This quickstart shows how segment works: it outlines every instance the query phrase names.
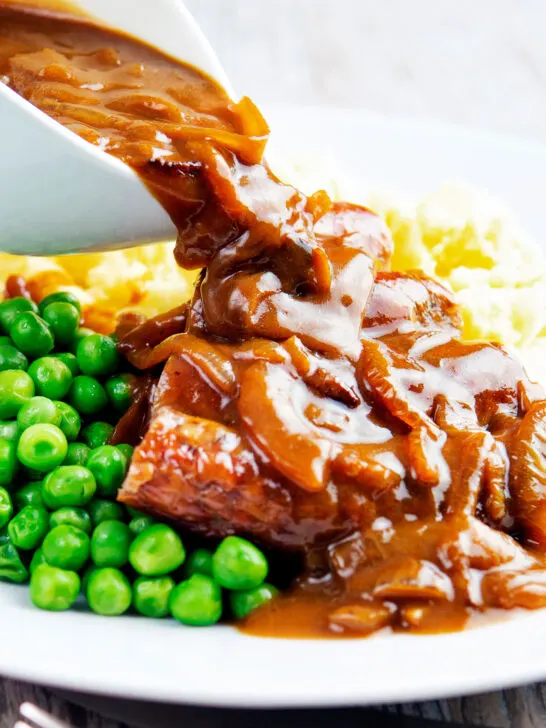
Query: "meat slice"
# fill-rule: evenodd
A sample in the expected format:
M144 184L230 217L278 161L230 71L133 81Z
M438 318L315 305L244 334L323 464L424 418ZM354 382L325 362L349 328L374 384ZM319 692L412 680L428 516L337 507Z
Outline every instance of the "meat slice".
M183 523L187 527L205 535L220 537L235 533L254 537L262 543L297 549L311 544L320 537L349 529L350 516L341 506L336 493L325 491L312 495L293 488L259 464L243 436L230 428L212 421L185 414L165 405L158 412L140 446L136 449L127 478L119 494L119 500L131 506Z

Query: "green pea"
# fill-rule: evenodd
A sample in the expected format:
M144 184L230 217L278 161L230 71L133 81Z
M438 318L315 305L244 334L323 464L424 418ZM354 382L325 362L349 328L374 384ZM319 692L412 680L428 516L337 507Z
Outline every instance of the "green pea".
M90 608L95 612L104 616L119 616L129 609L132 599L132 592L130 583L126 576L116 568L98 568L90 575L87 587L87 598Z
M179 535L169 526L162 524L153 524L136 536L129 549L129 562L138 573L145 576L162 576L168 574L181 566L185 558L185 551Z
M68 445L67 454L63 463L63 465L80 465L85 466L91 450L88 446L80 442L70 442Z
M80 432L81 426L81 419L79 413L70 405L61 401L55 401L54 404L59 415L60 423L58 425L65 435L68 442L75 441Z
M29 571L31 575L32 575L38 566L46 563L44 557L42 548L40 546L34 553L29 566Z
M133 395L133 388L134 376L127 374L121 374L110 378L106 381L105 386L106 391L111 404L118 413L124 413L132 403Z
M73 378L70 370L67 365L58 358L51 356L44 356L34 361L29 367L28 372L34 382L37 393L53 400L62 400L68 393L73 382Z
M14 442L6 440L0 440L0 485L7 486L12 485L18 466L16 453L17 449L17 446Z
M33 604L39 608L51 611L63 611L69 609L75 602L80 590L80 579L77 573L53 567L47 564L39 564L31 575L30 586L30 597Z
M241 620L257 608L262 606L278 596L279 592L275 587L266 583L264 583L259 586L245 591L232 591L230 594L230 603L233 614L236 619Z
M129 465L134 453L134 448L130 445L122 443L117 445L116 446L120 452L124 455Z
M84 427L81 433L81 439L93 450L103 445L106 445L114 431L114 427L107 422L95 421Z
M61 464L66 457L68 444L65 435L59 427L51 424L36 424L27 428L22 434L17 445L17 456L20 462L28 467L41 472L49 472Z
M54 403L48 398L41 396L35 396L26 402L19 411L17 417L17 422L21 431L22 431L35 424L51 424L59 426L61 422L61 416Z
M29 374L21 370L5 370L0 373L0 418L9 419L15 417L20 409L35 393L34 383Z
M125 519L125 514L123 506L121 504L111 501L98 498L94 498L87 506L93 525L97 526L105 521L109 521L113 520L122 521Z
M13 342L9 336L1 336L0 334L0 346L8 345L13 346Z
M170 611L169 606L171 594L175 586L174 580L170 577L163 577L150 578L144 577L140 577L133 583L133 605L136 611L145 616L152 618L162 618L168 616Z
M69 394L69 401L79 412L85 415L91 415L95 414L104 408L107 404L107 398L106 393L102 385L95 379L88 376L80 375L74 378Z
M43 555L47 564L55 567L74 571L78 571L82 568L89 557L90 549L90 538L82 529L66 524L55 526L45 537L42 546Z
M75 465L63 466L48 474L43 483L43 495L44 501L49 508L56 509L65 506L81 507L87 504L92 498L96 490L96 484L92 473L86 467Z
M15 320L21 313L28 312L38 313L38 308L34 302L22 297L14 297L16 298L6 299L0 303L0 328L7 334L9 334L10 327Z
M58 301L51 303L45 307L42 313L43 320L51 327L57 345L67 345L73 340L77 329L79 325L80 313L78 309L73 305L67 302Z
M9 538L7 537L2 539L0 546L0 579L11 581L17 583L22 583L28 580L28 571L22 561L16 548Z
M79 507L65 506L49 514L49 527L51 530L60 525L67 525L72 526L83 531L87 534L91 534L92 528L92 522L90 516L87 511Z
M229 536L222 541L213 556L213 576L220 586L233 590L247 590L259 586L266 578L268 571L268 564L266 558L260 550L248 541L236 536Z
M76 357L74 354L67 352L63 352L61 353L54 353L50 355L50 356L63 362L67 367L70 371L73 378L80 374L80 370L77 361Z
M113 497L115 496L125 477L127 463L125 458L119 450L114 446L108 445L104 445L93 450L88 458L86 466L93 474L95 478L99 495Z
M68 291L59 291L48 295L41 300L38 305L39 312L43 315L43 313L50 304L59 302L68 303L74 306L77 310L81 312L81 305L79 300L76 295Z
M81 340L96 333L92 330L86 327L79 327L76 332L73 340L70 346L70 351L76 355L78 345Z
M42 481L37 481L35 482L30 482L23 486L17 489L14 495L14 500L17 510L21 510L28 505L39 507L45 507L42 495Z
M10 495L6 489L0 486L0 528L3 528L9 521L11 517L13 512L13 508L12 501Z
M184 565L184 572L187 578L191 577L193 574L198 573L203 574L208 576L212 576L213 570L212 562L213 556L212 552L204 548L198 548L189 555Z
M172 616L183 624L195 626L208 626L218 622L222 614L222 595L220 587L212 578L202 574L195 574L175 587L171 594L169 607Z
M131 519L133 518L137 518L142 516L145 515L141 510L133 508L133 507L125 505L125 509L128 515Z
M20 313L10 326L9 333L14 343L23 353L32 358L42 357L48 354L54 347L54 339L52 331L46 322L33 312Z
M0 345L0 371L7 370L27 370L28 366L28 360L25 355L11 344Z
M77 346L76 354L79 366L84 375L96 377L109 376L117 367L119 363L119 357L116 345L111 337L95 333L80 340Z
M140 516L132 519L129 524L129 528L133 535L136 536L138 535L147 528L155 523L156 521L153 517L149 516L141 515Z
M12 518L8 525L8 535L14 546L22 550L31 550L37 548L41 543L47 533L49 522L49 517L47 511L43 507L27 505Z
M16 421L0 421L0 439L4 439L12 442L17 443L21 433L20 429Z
M97 526L93 532L91 539L91 556L94 563L100 567L113 567L120 568L127 564L129 547L132 539L132 535L127 525L119 521L110 520L112 521L104 521Z

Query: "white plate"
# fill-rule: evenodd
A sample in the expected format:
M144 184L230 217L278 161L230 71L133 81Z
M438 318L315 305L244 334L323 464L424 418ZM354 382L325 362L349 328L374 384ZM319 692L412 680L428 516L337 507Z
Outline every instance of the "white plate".
M323 641L267 640L245 636L228 627L200 629L185 628L171 621L156 622L136 617L109 619L75 611L56 615L36 610L29 604L27 589L0 584L0 672L21 679L74 689L132 698L233 706L306 706L379 703L423 699L481 691L546 678L546 610L461 633L432 636L380 635L364 640ZM354 175L364 170L366 178L379 183L421 193L448 179L459 179L484 188L506 200L540 239L546 239L544 204L546 188L546 148L521 141L499 138L447 126L388 120L361 112L289 109L269 112L278 148L295 149L299 156L329 147Z

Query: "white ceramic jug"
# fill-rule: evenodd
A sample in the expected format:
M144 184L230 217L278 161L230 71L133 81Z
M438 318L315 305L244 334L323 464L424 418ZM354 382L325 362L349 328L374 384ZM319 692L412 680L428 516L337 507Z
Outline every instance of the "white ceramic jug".
M120 161L79 138L0 83L0 250L25 255L45 255L117 248L172 239L175 234L174 226L163 209L132 170ZM228 80L214 52L195 21L180 0L78 0L77 5L87 14L116 29L122 30L202 70L217 80L231 94Z

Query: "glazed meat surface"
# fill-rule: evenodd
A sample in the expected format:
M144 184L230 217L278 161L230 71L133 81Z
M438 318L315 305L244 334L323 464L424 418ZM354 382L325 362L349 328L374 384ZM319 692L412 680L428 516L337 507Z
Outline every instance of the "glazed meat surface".
M137 451L120 497L128 504L174 519L205 536L244 535L270 547L299 551L314 559L322 552L319 569L330 574L336 598L325 606L319 594L305 609L321 608L332 629L365 632L396 620L417 629L457 623L470 607L542 605L546 592L539 546L545 546L542 486L545 469L536 449L518 456L527 441L542 437L543 392L499 345L485 343L465 343L460 340L460 316L451 293L421 274L375 273L362 313L358 356L348 347L343 354L332 352L328 341L303 340L296 332L281 341L254 338L235 344L201 338L203 321L192 331L193 311L201 309L201 292L196 295L183 332L165 341L153 354L167 359L155 392L151 425ZM142 355L137 346L129 355L136 363ZM532 548L526 552L513 535ZM132 331L133 348L139 330Z
M330 286L334 287L351 271L351 287L344 288L354 301L343 309L344 322L331 321L329 328L322 322L311 335L300 333L306 310L313 314L315 308L329 309L331 302L323 293L297 297L288 292L271 293L255 282L255 273L239 275L222 294L234 299L233 288L255 286L253 308L264 311L264 317L252 317L257 333L274 326L281 302L283 315L293 307L292 318L287 314L277 340L254 337L236 345L209 341L200 335L204 325L202 314L203 294L210 295L211 278L204 280L188 315L185 332L166 340L153 350L139 348L138 329L120 344L136 364L150 366L156 359L169 357L158 382L152 406L152 420L121 495L126 502L191 523L191 527L208 535L243 532L271 545L305 549L337 533L344 533L369 519L373 509L365 507L365 497L346 482L327 487L331 469L347 469L345 462L357 458L362 438L370 447L368 467L381 489L401 477L381 462L391 449L384 445L391 432L374 421L371 406L359 390L354 357L339 355L333 344L340 334L347 338L339 344L356 351L366 300L360 300L362 285L373 288L372 252L384 259L391 244L382 222L366 210L343 205L331 212L337 219L321 224L321 230L343 229L352 244L346 260L341 255ZM325 246L333 239L322 233ZM164 499L166 487L172 490ZM347 427L347 437L340 431Z

